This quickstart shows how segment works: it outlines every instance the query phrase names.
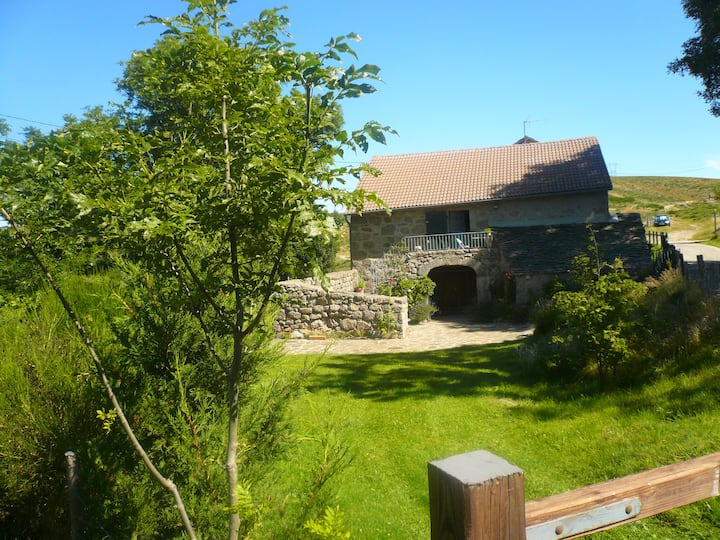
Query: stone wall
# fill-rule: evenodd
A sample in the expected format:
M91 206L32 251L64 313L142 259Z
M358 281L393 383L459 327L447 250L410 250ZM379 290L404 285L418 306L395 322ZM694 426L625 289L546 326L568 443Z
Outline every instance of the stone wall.
M414 209L412 210L395 210L390 216L385 212L375 212L351 216L350 233L350 248L353 261L371 258L381 258L392 246L400 244L405 236L426 235L426 224L425 209Z
M590 192L524 199L520 198L483 202L470 205L459 205L445 208L454 211L468 210L469 214L470 226L471 231L482 231L488 228L556 224L603 222L610 220L607 192ZM353 264L357 261L382 258L391 246L400 244L405 236L426 235L426 210L436 211L444 209L439 207L400 210L393 210L392 214L380 211L351 216L350 229L350 245Z
M502 272L501 258L498 250L494 248L486 249L408 252L404 257L403 264L408 276L412 278L427 276L432 269L447 266L465 266L473 269L476 279L477 303L490 302L490 283ZM391 263L387 257L361 260L353 262L355 269L365 281L369 292L375 292L379 286L385 285L394 274Z
M356 269L351 270L329 273L325 275L327 289L336 292L353 292L361 279ZM301 285L315 287L322 285L312 278L288 280L280 283L282 287L288 286Z
M282 291L278 297L279 310L275 326L276 333L283 335L307 336L334 333L355 336L390 337L405 337L408 323L408 306L406 297L393 297L352 292L357 282L357 272L353 271L328 274L331 286L329 290L325 290L311 279L280 282Z
M471 208L471 227L478 231L488 227L511 227L540 225L607 222L610 218L607 192L589 192L524 199L505 199L487 203L479 204Z

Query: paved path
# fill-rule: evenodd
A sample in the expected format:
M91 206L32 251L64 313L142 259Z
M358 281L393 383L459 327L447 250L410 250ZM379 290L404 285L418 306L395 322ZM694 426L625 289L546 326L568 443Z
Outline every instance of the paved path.
M696 242L688 241L679 241L673 242L670 238L670 242L682 253L685 262L689 263L693 263L697 262L697 255L703 255L704 262L720 261L720 248Z
M395 352L406 352L444 349L466 345L497 343L521 338L532 333L532 326L528 323L500 323L480 324L461 319L449 320L443 319L430 321L420 325L410 325L406 337L401 339L330 339L322 340L292 339L284 340L285 350L287 354L300 354L321 353L325 351L330 354L365 354Z

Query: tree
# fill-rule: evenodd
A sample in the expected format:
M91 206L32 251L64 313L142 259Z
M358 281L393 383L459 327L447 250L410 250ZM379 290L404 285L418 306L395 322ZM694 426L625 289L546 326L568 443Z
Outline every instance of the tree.
M276 395L258 411L252 397L265 353L273 294L278 281L292 263L289 247L326 230L319 200L361 208L368 194L342 190L343 179L364 169L334 163L346 151L367 150L370 139L383 143L389 129L373 121L350 133L342 128L341 100L373 93L380 69L372 65L342 65L342 59L356 56L349 43L359 37L353 34L329 40L323 52L300 52L287 39L287 19L277 10L270 10L240 29L232 28L226 15L230 0L187 0L188 12L171 19L148 18L148 22L164 25L165 34L151 49L133 54L118 85L129 100L108 115L97 112L80 122L71 121L57 137L59 159L52 170L68 166L74 172L48 183L44 199L73 203L74 211L63 212L69 229L101 236L101 244L118 250L133 275L148 287L150 298L165 298L164 312L183 313L194 320L192 331L202 337L202 348L169 348L175 354L183 353L182 365L212 370L204 376L208 399L218 398L211 381L224 380L225 460L229 539L254 526L247 505L249 483L239 475L259 449L273 446ZM38 231L46 222L37 210L40 197L22 198L18 189L5 189L2 197L14 207L13 220ZM8 180L15 188L37 184L31 174ZM256 430L242 433L243 415L254 417ZM193 536L189 518L184 527ZM189 351L210 359L193 358ZM112 405L120 413L119 399Z
M558 290L535 314L535 340L538 344L546 367L551 369L579 375L584 373L594 375L602 379L621 372L633 357L632 341L641 334L642 327L638 310L645 294L644 286L634 280L625 272L622 262L618 258L611 264L605 261L600 251L594 229L588 225L589 237L587 252L573 258L571 289Z
M715 116L720 116L720 4L715 0L682 0L683 8L687 17L695 20L698 35L686 41L683 45L683 56L669 64L668 68L672 73L687 74L701 79L705 89L697 93L710 105L710 112Z

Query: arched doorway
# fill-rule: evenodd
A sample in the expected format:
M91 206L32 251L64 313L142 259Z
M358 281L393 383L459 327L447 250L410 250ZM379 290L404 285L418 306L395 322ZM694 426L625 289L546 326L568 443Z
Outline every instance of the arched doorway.
M432 299L440 314L460 313L475 305L477 297L477 282L475 270L467 266L455 265L435 267L427 273L436 285Z

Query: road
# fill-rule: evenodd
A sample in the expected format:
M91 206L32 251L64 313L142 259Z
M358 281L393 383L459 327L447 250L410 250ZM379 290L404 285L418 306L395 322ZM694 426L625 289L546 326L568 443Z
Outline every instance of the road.
M697 242L683 241L673 242L671 238L670 241L682 254L685 261L689 263L693 263L697 261L697 256L702 255L705 262L720 261L720 248L703 244Z

